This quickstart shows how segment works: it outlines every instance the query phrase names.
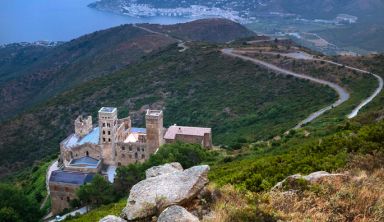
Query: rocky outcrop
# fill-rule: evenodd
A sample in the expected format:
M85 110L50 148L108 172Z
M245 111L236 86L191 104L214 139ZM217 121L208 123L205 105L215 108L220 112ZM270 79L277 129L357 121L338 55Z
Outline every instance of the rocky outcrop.
M157 222L199 222L199 219L195 216L188 212L185 208L179 206L173 205L175 206L171 206L164 210L159 216Z
M205 165L200 166L196 166L183 171L175 171L177 172L163 174L155 177L150 177L138 183L132 187L127 204L122 213L123 217L129 220L134 220L149 217L161 212L165 208L172 205L181 205L196 197L208 182L208 177L209 166Z
M344 178L348 176L344 174L331 174L327 172L323 171L318 171L305 176L303 176L300 174L296 174L288 177L282 181L277 183L272 189L273 190L280 189L284 188L284 184L288 183L289 184L295 183L295 181L302 180L306 181L309 183L315 183L320 181L325 178Z
M119 217L113 215L109 215L99 220L99 222L125 222L127 221Z
M146 178L156 177L161 175L168 174L176 172L180 172L183 171L183 168L180 163L174 162L175 163L171 163L160 166L156 166L152 167L147 170L146 171Z

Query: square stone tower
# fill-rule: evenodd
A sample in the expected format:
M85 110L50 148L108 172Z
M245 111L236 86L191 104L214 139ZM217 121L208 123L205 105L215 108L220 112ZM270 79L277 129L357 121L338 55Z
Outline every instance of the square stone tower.
M84 116L79 116L75 121L75 134L80 137L84 137L86 135L90 132L91 132L93 127L92 124L92 118L93 117L89 116L86 118L82 117Z
M116 134L118 121L117 114L117 108L111 107L103 107L99 110L98 114L99 122L100 135L100 139L99 144L102 145L103 159L104 163L111 165L115 164L114 162L115 156L115 152Z
M164 130L163 125L163 112L160 110L147 110L146 117L146 124L147 144L147 153L149 154L153 154L160 146L164 144L163 139Z

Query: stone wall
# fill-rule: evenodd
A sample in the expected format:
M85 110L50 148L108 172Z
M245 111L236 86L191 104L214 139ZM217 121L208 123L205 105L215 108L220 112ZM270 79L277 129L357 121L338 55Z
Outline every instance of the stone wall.
M65 209L67 208L69 209L70 208L70 204L69 204L71 200L76 199L76 191L79 187L78 185L74 185L59 183L55 183L51 182L49 185L50 189L51 201L51 210L53 214L54 215L55 215L61 212Z
M84 116L79 116L75 121L75 134L79 136L80 137L82 137L86 135L90 132L91 132L93 128L92 122L92 118L93 117L89 116L86 118L82 117Z
M149 158L149 156L153 153L150 153L146 143L118 143L116 146L116 153L115 161L117 166L121 166L119 165L125 166L138 162L143 162Z
M212 140L212 134L210 133L206 133L204 136L204 138L203 147L208 148L212 148L213 145Z
M199 145L203 146L204 138L204 137L199 136L187 135L183 135L177 134L175 140L177 141L181 141L186 143L201 144Z
M163 119L163 115L162 111L151 110L147 110L146 119L146 125L147 143L149 151L149 153L154 153L164 142L163 138L164 134Z
M130 117L126 117L128 118L120 119L118 121L118 126L116 132L116 142L121 142L125 140L129 133L132 126L131 125L131 121Z
M177 134L174 140L172 139L166 139L165 142L169 144L170 143L174 143L177 141L183 142L186 143L198 144L205 148L211 148L212 146L212 138L211 134L207 133L203 136L187 135L183 135Z
M64 148L61 144L61 160L62 158L64 164L67 166L72 159L77 159L82 157L87 156L91 157L95 159L101 160L103 156L103 154L101 146L93 144L86 144L72 148Z

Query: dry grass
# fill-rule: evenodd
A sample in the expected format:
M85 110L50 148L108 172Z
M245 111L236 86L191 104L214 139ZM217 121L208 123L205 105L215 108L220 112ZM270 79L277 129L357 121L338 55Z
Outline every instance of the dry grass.
M287 191L279 190L262 193L255 193L244 191L240 191L229 185L220 188L210 185L209 189L213 199L211 206L212 213L204 218L203 222L244 221L306 221L310 222L321 221L348 221L353 222L376 221L384 221L384 154L376 153L372 155L366 155L354 156L349 162L347 167L338 172L345 174L345 176L331 177L324 178L298 191Z
M203 222L225 222L258 221L277 221L273 215L266 214L257 207L259 201L259 195L251 192L245 191L240 191L236 189L231 185L227 185L219 189L218 189L213 186L209 187L211 188L214 199L214 201L211 214L207 216L203 219Z
M348 172L349 177L336 179L332 178L325 179L318 183L310 186L308 190L293 193L291 192L275 191L264 194L266 201L260 204L259 208L266 212L274 212L285 221L349 221L353 222L368 221L384 221L384 169L380 168L372 171L368 171L359 169L355 169Z

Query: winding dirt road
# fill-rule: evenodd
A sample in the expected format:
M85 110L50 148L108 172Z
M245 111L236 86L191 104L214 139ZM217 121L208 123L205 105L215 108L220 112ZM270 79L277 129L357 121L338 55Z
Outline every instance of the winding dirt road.
M375 98L380 94L383 89L384 83L383 78L380 76L376 74L360 69L349 66L346 66L342 64L327 60L321 59L315 59L313 60L321 61L338 66L357 71L365 74L369 74L373 76L377 79L378 83L378 87L376 89L369 97L364 100L354 109L352 111L348 116L349 119L351 119L357 116L360 110L367 105Z
M283 54L272 52L262 52L262 54L273 55L279 55L295 59L304 60L320 61L323 62L337 66L342 67L359 72L364 74L368 74L373 76L377 79L378 83L378 87L375 90L370 96L362 101L358 106L353 109L351 113L346 116L350 119L351 119L357 116L360 110L370 103L374 98L378 96L383 89L384 82L382 77L376 74L364 70L349 66L339 63L328 60L315 58L314 56L304 52L300 51L296 52L290 53L281 53Z
M237 54L242 52L230 48L226 48L221 50L223 54L229 56L239 58L243 60L252 62L256 64L264 67L275 72L285 75L293 76L297 78L302 79L308 80L312 82L328 86L329 87L336 91L339 97L337 101L330 105L319 110L312 114L304 120L299 123L294 129L300 128L304 125L311 122L318 117L323 114L327 111L332 109L340 105L346 101L350 98L350 94L346 90L340 86L334 83L324 80L316 78L302 74L297 73L287 70L281 68L269 63L253 58L243 55Z

